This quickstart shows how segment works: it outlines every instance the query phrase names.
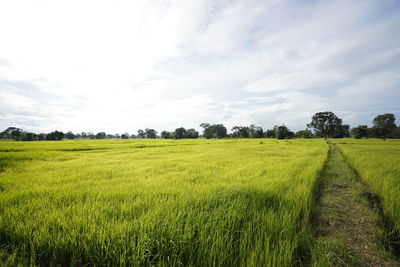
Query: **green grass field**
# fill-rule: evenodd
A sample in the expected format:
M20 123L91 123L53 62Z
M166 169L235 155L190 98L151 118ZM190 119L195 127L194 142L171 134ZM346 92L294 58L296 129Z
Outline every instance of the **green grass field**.
M0 263L4 266L22 265L61 266L267 266L322 266L331 255L316 243L312 221L316 195L316 182L327 158L328 146L323 139L310 139L279 140L271 139L181 140L131 140L83 140L52 142L0 142ZM400 230L400 193L400 144L399 140L365 140L341 139L333 140L343 152L349 163L378 196L382 198L385 215L391 220L395 231Z
M350 164L359 174L365 182L369 185L371 189L382 201L383 212L389 220L396 235L400 235L400 144L399 140L391 140L389 139L385 141L376 139L368 139L358 140L346 139L344 142L338 141L338 145Z
M0 233L3 261L12 264L19 262L26 264L60 265L144 266L148 265L171 266L292 266L306 261L310 248L309 220L313 197L312 193L317 175L323 165L328 147L323 140L294 140L286 141L252 140L121 140L42 142L0 142L0 157L3 171L0 175Z

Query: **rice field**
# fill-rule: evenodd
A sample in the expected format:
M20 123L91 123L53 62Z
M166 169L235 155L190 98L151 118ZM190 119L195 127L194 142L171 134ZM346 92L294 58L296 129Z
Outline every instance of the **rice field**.
M312 244L312 234L310 230L310 218L314 199L313 192L316 180L326 158L328 146L323 140L284 140L262 139L208 140L130 140L81 140L54 142L0 142L0 258L4 264L80 266L254 266L301 266L306 264L310 257ZM350 146L341 146L349 154ZM367 148L361 144L356 147Z
M386 217L390 222L396 235L400 235L400 140L392 139L388 139L385 141L378 139L363 139L361 140L347 139L344 141L338 141L337 144L347 159L349 164L358 172L361 177L368 185L371 189L382 201L382 205L383 211Z

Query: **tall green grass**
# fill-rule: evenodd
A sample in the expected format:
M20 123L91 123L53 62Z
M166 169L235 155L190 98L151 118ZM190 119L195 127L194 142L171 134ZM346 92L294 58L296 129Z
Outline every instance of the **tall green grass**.
M8 260L22 262L26 264L76 266L84 265L121 266L285 266L302 265L310 252L310 238L309 223L313 197L312 193L317 175L322 167L328 148L323 140L294 140L286 141L249 139L240 140L121 140L42 142L0 142L0 162L2 170L0 174L0 244L3 253L10 255Z
M348 139L341 142L337 142L339 147L347 159L350 164L360 175L371 188L373 192L377 194L382 201L382 206L384 214L390 221L393 226L392 230L400 234L400 140L391 140L389 139L385 141L376 139L369 139L355 140Z

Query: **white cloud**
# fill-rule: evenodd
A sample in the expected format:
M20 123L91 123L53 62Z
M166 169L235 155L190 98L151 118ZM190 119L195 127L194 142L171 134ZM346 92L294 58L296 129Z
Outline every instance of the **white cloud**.
M26 0L22 1L4 1L0 3L0 103L0 127L6 128L10 124L45 132L53 129L81 131L133 132L140 128L152 127L160 130L183 126L192 128L205 121L229 125L258 123L265 127L283 123L297 129L303 128L313 113L323 110L336 111L351 123L368 122L373 113L392 112L399 115L399 80L396 75L400 68L400 7L391 1L308 1L304 2L280 1L144 1L39 1Z

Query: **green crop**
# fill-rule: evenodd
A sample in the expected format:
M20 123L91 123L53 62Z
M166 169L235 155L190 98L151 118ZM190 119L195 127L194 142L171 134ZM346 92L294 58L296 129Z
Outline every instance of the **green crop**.
M34 265L52 265L75 266L81 265L124 266L285 266L301 265L309 253L310 232L309 227L315 181L326 157L328 147L323 140L274 140L262 139L232 140L200 140L103 140L95 141L83 140L52 142L0 142L0 259Z
M383 211L386 217L392 225L394 231L400 234L400 145L400 141L391 139L385 141L377 139L363 139L361 140L347 139L337 144L347 159L349 163L359 174L364 181L369 185L371 189L382 201L382 205Z

